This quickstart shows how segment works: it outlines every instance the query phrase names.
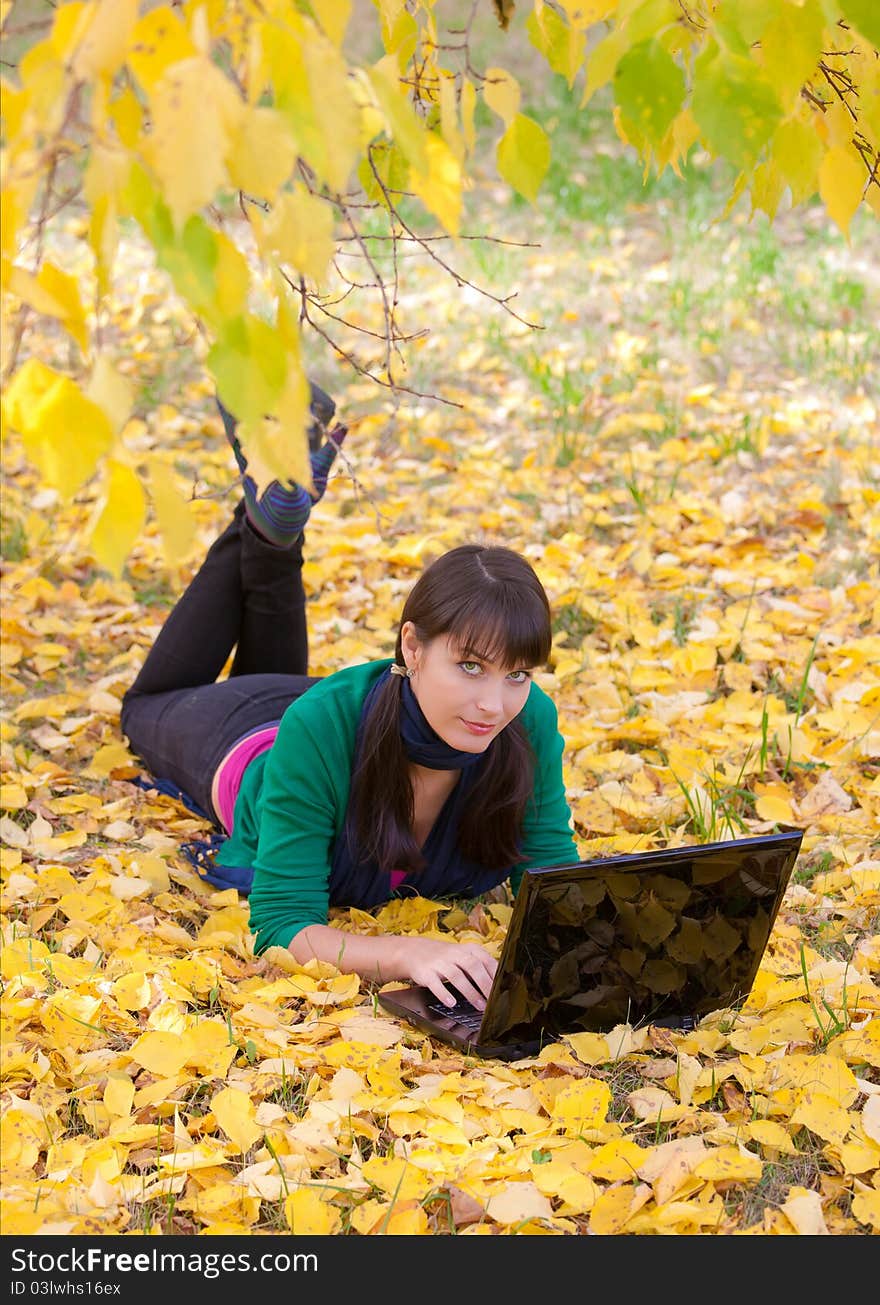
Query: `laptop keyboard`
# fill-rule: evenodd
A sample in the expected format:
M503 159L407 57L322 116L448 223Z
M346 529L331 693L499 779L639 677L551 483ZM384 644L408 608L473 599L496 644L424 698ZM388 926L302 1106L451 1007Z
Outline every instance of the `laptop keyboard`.
M468 1002L461 1001L452 1006L447 1006L439 1002L429 1003L428 1008L431 1012L440 1016L453 1019L460 1024L472 1030L478 1029L482 1021L483 1013Z

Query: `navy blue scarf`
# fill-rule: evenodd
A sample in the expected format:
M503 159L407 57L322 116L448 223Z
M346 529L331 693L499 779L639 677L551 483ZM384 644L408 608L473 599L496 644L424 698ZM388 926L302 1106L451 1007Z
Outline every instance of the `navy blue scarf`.
M486 753L460 751L447 744L430 726L417 701L408 678L402 680L401 710L400 714L401 736L409 762L435 770L466 770L484 759ZM375 695L391 674L390 670L380 677L365 699L362 716L362 720L366 718Z

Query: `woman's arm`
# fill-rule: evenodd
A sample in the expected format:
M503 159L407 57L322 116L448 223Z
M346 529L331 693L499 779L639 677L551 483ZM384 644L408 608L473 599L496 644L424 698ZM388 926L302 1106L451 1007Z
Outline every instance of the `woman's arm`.
M577 861L579 857L572 826L572 814L566 798L563 770L564 739L559 730L557 710L551 698L534 684L522 719L535 755L534 790L525 814L522 841L523 867L560 865ZM521 870L510 877L514 893L518 888L522 875Z
M330 963L343 972L359 974L363 979L383 983L393 980L409 980L428 988L439 1001L446 1005L454 1005L459 994L479 1009L483 1010L498 963L486 949L477 944L449 942L438 939L398 935L364 936L353 934L323 924L312 924L300 930L290 942L288 949L295 960L302 964L313 958Z

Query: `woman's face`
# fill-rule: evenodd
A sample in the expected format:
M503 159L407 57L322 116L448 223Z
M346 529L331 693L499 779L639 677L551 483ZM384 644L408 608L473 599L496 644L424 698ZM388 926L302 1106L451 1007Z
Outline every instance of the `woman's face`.
M419 642L411 622L406 622L401 631L402 652L407 667L414 670L410 683L415 697L430 726L447 744L460 751L481 753L522 710L528 697L531 683L531 668L512 668L462 655L461 649L452 637L440 637L427 644Z

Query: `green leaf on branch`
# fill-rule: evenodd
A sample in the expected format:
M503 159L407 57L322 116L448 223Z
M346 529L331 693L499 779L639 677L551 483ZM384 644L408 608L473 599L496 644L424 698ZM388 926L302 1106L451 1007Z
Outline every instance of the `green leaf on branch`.
M767 26L776 17L788 0L722 0L712 8L712 29L716 38L729 54L747 57L750 48L760 41Z
M761 54L763 67L787 111L796 103L803 84L815 73L822 49L824 22L817 0L808 0L801 8L795 9L789 6L767 27L761 38Z
M278 332L268 323L250 314L239 316L226 323L207 355L207 364L215 379L221 400L243 426L256 425L262 421L265 414L273 410L283 392L287 375L287 350Z
M686 87L684 73L666 49L656 40L648 40L640 43L624 55L617 67L614 78L615 99L626 117L640 129L652 144L657 145L663 140L669 127L679 113L684 102Z
M721 53L709 51L697 61L692 106L692 111L707 145L713 153L726 158L739 167L749 169L754 165L763 147L772 135L781 117L781 107L775 92L751 60Z
M813 195L818 187L818 172L823 153L822 145L812 126L801 119L792 119L781 122L774 136L772 152L781 173L790 188L792 203L798 204Z
M839 7L843 16L861 35L865 37L876 47L880 48L880 5L877 0L839 0Z
M530 41L545 57L552 70L565 78L570 88L583 62L586 39L584 31L567 24L551 8L545 7L539 12L534 10L528 20L526 26Z

